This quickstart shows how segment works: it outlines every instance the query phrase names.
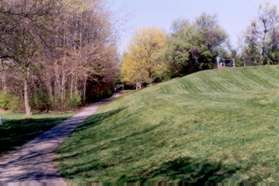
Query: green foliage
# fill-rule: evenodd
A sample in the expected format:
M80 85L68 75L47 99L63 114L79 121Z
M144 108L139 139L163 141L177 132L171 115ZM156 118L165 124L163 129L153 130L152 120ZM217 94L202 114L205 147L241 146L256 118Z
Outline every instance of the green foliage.
M276 6L267 3L262 6L260 6L258 15L257 19L253 20L249 26L243 38L242 54L242 58L245 64L250 65L268 65L266 64L272 65L279 63L279 52L278 54L279 46L279 41L278 37L279 31L278 32L279 20L279 14Z
M108 98L112 96L113 94L113 92L111 88L104 88L97 94L99 95L96 95L95 99L98 100L102 99L103 98Z
M122 97L110 104L106 104L99 110L99 114L90 118L61 146L58 154L60 163L60 172L68 179L78 181L102 181L129 180L134 181L147 179L170 180L181 180L202 185L207 181L212 181L214 185L234 181L238 183L279 182L279 160L277 147L279 138L278 113L279 109L279 66L265 66L263 67L254 67L205 71L157 85Z
M44 89L40 88L35 91L34 92L31 99L31 106L34 110L43 111L47 111L51 110L51 108L52 104L48 94L47 93Z
M159 29L155 28L144 28L146 29L139 30L136 34L130 45L128 50L123 56L121 68L121 78L123 82L132 85L138 83L144 83L148 84L152 83L156 81L160 81L165 78L168 74L168 66L162 57L162 51L165 47L167 38L165 33Z
M81 94L74 94L73 96L68 99L68 104L67 104L69 108L75 108L79 107L82 103L82 99L80 95Z
M214 68L216 62L216 58L224 49L224 44L227 38L227 34L225 32L218 24L216 17L207 15L208 14L203 14L195 20L192 24L184 20L180 20L175 22L173 26L173 32L168 42L168 48L165 55L167 59L171 65L173 74L175 76L179 76L194 72L201 70L210 69Z
M0 91L0 109L15 111L16 110L19 108L19 98L15 96L4 91Z
M261 65L263 61L262 60L261 51L261 47L259 41L259 35L257 29L257 24L256 22L252 22L250 26L248 27L244 40L245 45L242 52L242 58L246 65Z

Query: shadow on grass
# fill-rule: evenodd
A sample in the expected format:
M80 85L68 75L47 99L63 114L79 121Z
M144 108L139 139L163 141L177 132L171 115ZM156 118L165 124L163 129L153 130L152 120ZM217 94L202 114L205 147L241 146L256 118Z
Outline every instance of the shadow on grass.
M114 115L115 115L121 112L127 108L124 107L122 108L117 109L102 113L96 114L90 118L88 119L81 125L76 129L75 128L75 132L80 132L84 130L87 130L89 128L95 127L103 123L102 122L102 121L113 116Z
M235 173L244 169L245 168L235 165L226 165L222 163L207 160L203 160L187 157L185 158L180 158L161 164L156 170L145 170L135 175L125 176L127 175L120 176L116 184L119 185L125 185L128 183L138 183L148 185L163 185L169 181L175 181L181 183L182 185L191 184L201 185L222 183L224 180L232 178ZM76 158L88 157L89 154L93 154L98 151L110 148L110 143L115 145L124 143L128 141L132 141L137 139L144 134L153 132L160 126L169 124L167 122L163 122L157 126L153 126L141 131L136 131L131 134L128 134L120 138L108 140L104 143L85 150L85 151L77 150L70 145L65 146L64 148L60 149L61 156L56 160L61 161L71 161L71 165L63 164L59 164L62 170L61 174L70 180L74 180L78 177L90 179L90 174L86 174L89 172L107 172L119 163L116 158L115 161L107 162L103 162L97 159L84 158L82 162L79 161L75 162ZM98 114L91 118L84 124L75 130L81 132L89 128L93 128L103 123L102 121L111 116L125 110L125 108L114 110L109 112ZM154 182L149 180L159 180ZM127 158L126 163L129 161ZM97 181L103 181L102 179ZM167 180L165 182L161 180Z
M186 184L190 184L201 185L222 183L225 180L230 178L237 172L241 170L241 167L233 165L225 165L221 163L207 160L200 160L187 157L185 158L179 158L175 160L164 163L158 168L154 170L150 171L145 171L141 174L137 176L131 177L122 176L119 180L119 182L135 182L148 183L149 180L153 180L157 181L162 182L162 180L169 181L176 181L180 183Z
M124 175L117 178L117 185L122 185L138 183L145 185L166 185L173 182L180 183L177 185L214 185L228 181L234 183L253 184L262 181L263 178L251 177L246 180L242 180L237 176L239 172L244 172L250 169L250 165L238 164L225 164L220 162L216 162L205 159L200 159L188 157L178 158L172 161L164 162L155 169L145 170L135 175ZM87 148L84 150L76 149L77 143L68 144L59 150L60 157L55 160L60 162L60 170L61 175L70 180L74 180L78 178L90 180L92 174L105 172L109 173L112 168L120 163L126 163L128 166L129 159L121 159L121 155L118 159L118 152L109 152L115 157L114 161L104 162L97 158L90 158L90 154L95 154L95 153L112 147L112 145L122 144L128 141L138 140L144 134L150 133L157 129L158 126L166 125L170 122L165 121L157 126L153 126L141 131L135 131L131 134L125 135L119 138L115 138L108 140L104 143L93 145L93 148ZM103 121L125 110L125 108L115 110L98 114L90 118L82 125L76 129L76 132L81 132L88 129L93 129L97 126L103 123ZM80 134L79 138L81 139L88 138L88 136ZM63 164L63 161L71 163L69 164ZM135 163L135 161L131 161L130 164ZM100 182L104 180L96 180ZM104 182L99 184L104 185ZM83 161L76 161L77 159ZM85 183L90 184L94 183Z
M68 118L64 117L59 117L57 118L51 118L29 119L24 119L6 120L4 125L0 126L0 155L8 151L13 150L17 147L21 146L28 142L32 140L44 132L47 131Z
M145 170L141 174L134 176L122 176L115 182L101 182L83 183L79 183L79 185L106 185L110 186L117 185L146 186L169 186L200 185L255 185L264 179L256 177L250 177L247 179L241 179L240 177L236 176L238 172L248 169L247 167L242 167L239 165L231 165L233 164L226 165L222 163L206 160L200 160L188 157L184 158L179 158L175 160L164 163L158 168L154 170ZM97 163L95 166L90 168L95 168L95 171L103 171L109 167L105 166L101 164L97 165Z
M139 132L135 132L131 134L129 134L120 138L109 140L107 142L100 145L95 146L92 148L88 149L85 151L76 151L75 149L74 153L67 154L70 152L68 145L67 147L63 149L63 153L67 153L56 159L56 161L70 161L75 164L71 165L72 166L66 165L66 167L62 167L65 166L61 164L61 169L65 170L60 173L65 177L70 179L74 179L77 175L84 175L88 172L93 171L103 171L110 168L114 166L116 166L124 161L126 163L130 161L130 159L124 159L126 160L121 159L121 155L120 155L116 152L110 152L116 154L112 154L115 158L115 160L110 162L105 162L107 163L97 160L99 159L90 160L90 158L86 158L81 162L75 162L76 157L78 159L82 157L87 157L89 153L90 154L94 154L98 151L100 151L111 148L115 145L116 146L120 144L124 143L127 141L132 141L136 139L143 134L149 133L157 129L160 126L153 126Z
M93 129L98 126L101 125L104 120L113 116L125 110L127 108L119 108L121 109L117 109L102 113L96 114L93 116L89 118L74 130L73 134L77 132L83 133L81 132L89 129ZM76 148L72 148L72 146L73 145L74 147L77 144L74 144L70 145L68 145L61 148L56 152L60 154L63 156L55 158L55 161L62 161L68 159L74 158L79 156L83 153L80 151L76 151ZM97 147L93 149L91 150L93 151L97 150L101 147ZM65 153L68 155L63 155ZM86 138L86 137L87 136L83 137ZM89 153L89 151L86 152ZM70 155L68 154L69 152L70 154Z
M126 183L143 183L149 185L157 182L150 182L150 180L159 180L164 186L164 183L160 180L175 181L185 184L192 184L203 185L208 183L213 184L220 183L225 180L232 177L234 174L242 169L241 167L234 165L227 165L217 162L206 160L202 160L188 157L186 158L181 158L161 164L156 170L146 170L137 175L129 176L124 175L118 178L117 184ZM72 160L86 156L97 151L103 150L110 147L108 144L121 144L126 142L124 141L132 141L147 133L151 133L159 127L168 124L168 122L163 122L156 126L152 126L142 131L136 131L116 139L107 140L107 142L100 145L95 146L84 151L77 150L70 145L65 146L58 152L62 155L55 161L71 161L71 165L59 164L62 170L61 174L65 177L71 180L81 176L82 178L86 177L87 172L106 172L112 167L117 165L118 161L107 163L100 161L97 159L86 159L82 162L73 163ZM90 128L91 129L103 123L104 120L111 117L126 109L124 108L119 109L95 115L82 125L76 129L76 132L81 132ZM90 180L90 173L88 177Z

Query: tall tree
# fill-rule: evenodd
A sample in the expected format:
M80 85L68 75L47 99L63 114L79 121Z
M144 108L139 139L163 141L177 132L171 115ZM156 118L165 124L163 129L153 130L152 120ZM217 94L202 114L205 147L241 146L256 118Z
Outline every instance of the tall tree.
M245 43L245 45L242 52L242 57L244 61L245 65L258 65L262 64L262 59L261 52L259 32L257 27L257 23L256 22L252 22L250 26L248 28L246 32L244 37Z
M161 57L161 53L165 46L167 38L164 32L157 28L146 28L138 31L131 42L127 52L124 54L122 62L121 73L122 80L126 83L131 84L141 83L145 83L149 84L157 80L159 81L164 78L168 70L168 66Z
M105 8L102 0L65 0L61 1L51 0L4 0L0 2L0 37L1 41L0 46L0 55L1 61L7 61L13 64L8 73L15 75L6 77L9 82L8 89L20 96L18 89L21 88L24 95L22 99L24 103L27 116L31 114L31 107L39 110L58 109L64 109L78 105L100 95L106 95L104 92L110 93L114 82L118 74L117 62L118 62L114 29L110 19L110 15Z
M31 111L29 97L29 87L28 87L30 76L30 71L32 67L33 62L33 58L38 54L43 47L44 42L43 37L49 30L47 26L51 17L54 13L54 8L57 3L53 0L34 0L30 1L24 0L22 1L18 0L12 1L4 0L0 2L0 41L1 39L0 48L0 58L12 60L18 67L21 71L23 82L24 105L26 114L30 116L32 114Z
M174 23L173 33L172 33L168 42L168 48L166 52L166 57L172 67L173 75L176 76L184 75L190 73L195 72L199 70L210 69L215 66L216 58L218 55L220 50L223 50L225 44L227 39L227 35L218 23L216 17L205 14L201 14L192 24L186 20L181 20Z
M246 63L255 65L256 64L260 64L264 65L271 64L278 64L279 54L279 38L278 40L279 32L279 14L276 6L268 3L260 6L258 15L257 19L252 22L247 29L246 34L245 32L242 50L242 56Z

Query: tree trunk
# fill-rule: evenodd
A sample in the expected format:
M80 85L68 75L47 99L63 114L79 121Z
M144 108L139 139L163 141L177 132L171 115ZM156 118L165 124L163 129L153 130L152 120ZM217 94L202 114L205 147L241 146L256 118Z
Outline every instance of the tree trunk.
M266 23L267 22L263 22L264 28L264 33L262 45L262 52L263 64L265 65L269 64L269 62L267 58L267 53L266 53L267 51L266 42L268 30Z
M78 78L76 74L74 77L74 94L75 96L79 95L78 84Z
M74 98L73 97L73 88L74 84L73 86L74 81L73 83L74 79L73 81L73 76L71 73L70 79L71 77L70 84L70 99Z
M53 88L51 84L51 80L48 80L48 82L46 82L47 93L48 93L49 98L51 106L52 108L55 102L54 99L53 91Z
M2 87L3 91L7 91L6 77L6 74L5 69L2 73L1 79L2 83Z
M65 103L65 99L66 95L65 91L66 87L65 89L66 80L65 73L63 69L62 68L62 73L61 77L62 75L61 80L61 91L60 95L61 97L61 101L62 105L61 103L62 109L65 109L66 104ZM62 67L64 66L63 64Z
M87 88L87 78L85 78L83 88L83 101L85 104L86 100Z
M28 71L24 80L24 100L25 112L27 116L32 116L31 108L29 102L29 98L28 83Z
M55 109L60 106L59 101L59 89L60 91L59 81L60 77L59 79L59 67L57 63L58 62L55 62L54 71L54 76L55 80L54 85L54 105Z

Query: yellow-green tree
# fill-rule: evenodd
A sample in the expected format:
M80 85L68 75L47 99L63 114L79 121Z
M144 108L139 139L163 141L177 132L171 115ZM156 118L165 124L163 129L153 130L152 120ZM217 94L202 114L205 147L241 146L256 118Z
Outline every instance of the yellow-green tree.
M123 82L128 84L145 83L149 84L155 81L159 81L167 77L168 71L168 65L163 59L161 54L166 45L167 37L165 33L161 29L155 28L145 28L137 31L134 37L122 59L121 73L121 77Z

